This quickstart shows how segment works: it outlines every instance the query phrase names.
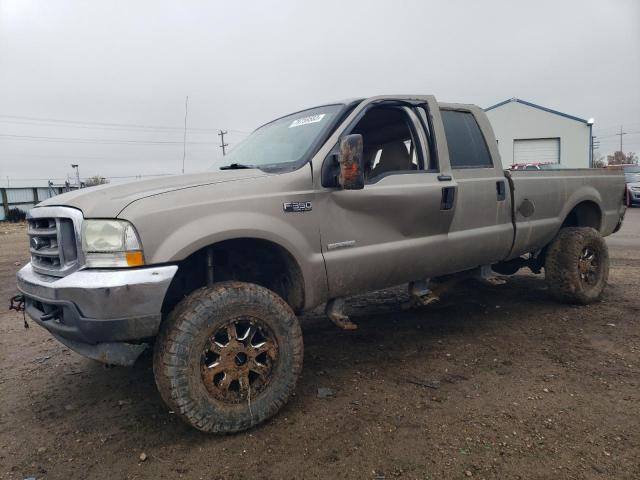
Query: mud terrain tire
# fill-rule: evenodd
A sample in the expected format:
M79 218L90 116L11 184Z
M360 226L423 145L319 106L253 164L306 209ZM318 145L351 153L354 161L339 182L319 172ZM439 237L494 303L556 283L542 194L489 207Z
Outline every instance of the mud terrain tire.
M161 396L168 407L189 424L204 432L229 433L247 429L268 419L284 406L293 392L303 364L303 344L301 331L297 318L288 304L274 292L254 284L239 282L222 282L209 287L203 287L193 292L177 305L162 326L155 343L153 367L156 383ZM227 379L228 372L217 373L219 386L215 386L214 374L207 376L212 365L218 370L223 363L229 366L231 373ZM262 377L250 370L254 366L266 376ZM237 391L232 391L233 381L237 386ZM248 325L245 332L242 326L243 321ZM269 356L265 352L270 345ZM263 358L259 364L257 358Z
M568 227L562 229L550 245L546 253L545 264L545 279L551 294L561 301L586 305L594 302L600 299L607 282L609 273L609 261L608 248L603 238L597 230L589 227Z

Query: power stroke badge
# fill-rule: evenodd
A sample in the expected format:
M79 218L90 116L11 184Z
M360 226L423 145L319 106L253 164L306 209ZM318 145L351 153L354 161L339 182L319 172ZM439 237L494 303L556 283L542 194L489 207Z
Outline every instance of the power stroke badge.
M283 208L284 212L304 212L312 210L312 202L283 202Z

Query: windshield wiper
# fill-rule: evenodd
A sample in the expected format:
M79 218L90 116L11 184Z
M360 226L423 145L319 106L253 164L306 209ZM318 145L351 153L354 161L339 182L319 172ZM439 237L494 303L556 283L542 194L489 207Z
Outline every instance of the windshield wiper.
M243 169L251 169L255 168L254 166L245 164L237 163L231 163L231 164L223 166L220 167L220 170L224 170Z

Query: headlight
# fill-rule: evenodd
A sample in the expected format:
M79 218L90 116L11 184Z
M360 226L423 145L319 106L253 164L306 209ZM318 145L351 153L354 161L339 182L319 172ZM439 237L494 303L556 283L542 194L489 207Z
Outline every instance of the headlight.
M127 267L144 265L144 258L141 244L133 225L123 220L84 220L82 230L82 246L85 256L86 266L90 268L119 267Z
M631 190L635 192L640 192L640 187L631 187Z

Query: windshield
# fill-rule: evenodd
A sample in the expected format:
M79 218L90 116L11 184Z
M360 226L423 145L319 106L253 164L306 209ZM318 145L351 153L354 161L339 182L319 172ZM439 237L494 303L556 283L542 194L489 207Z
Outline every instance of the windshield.
M212 168L254 168L291 166L301 161L331 124L343 105L329 105L306 110L277 119L257 129L248 137L234 148L222 159L216 162Z

